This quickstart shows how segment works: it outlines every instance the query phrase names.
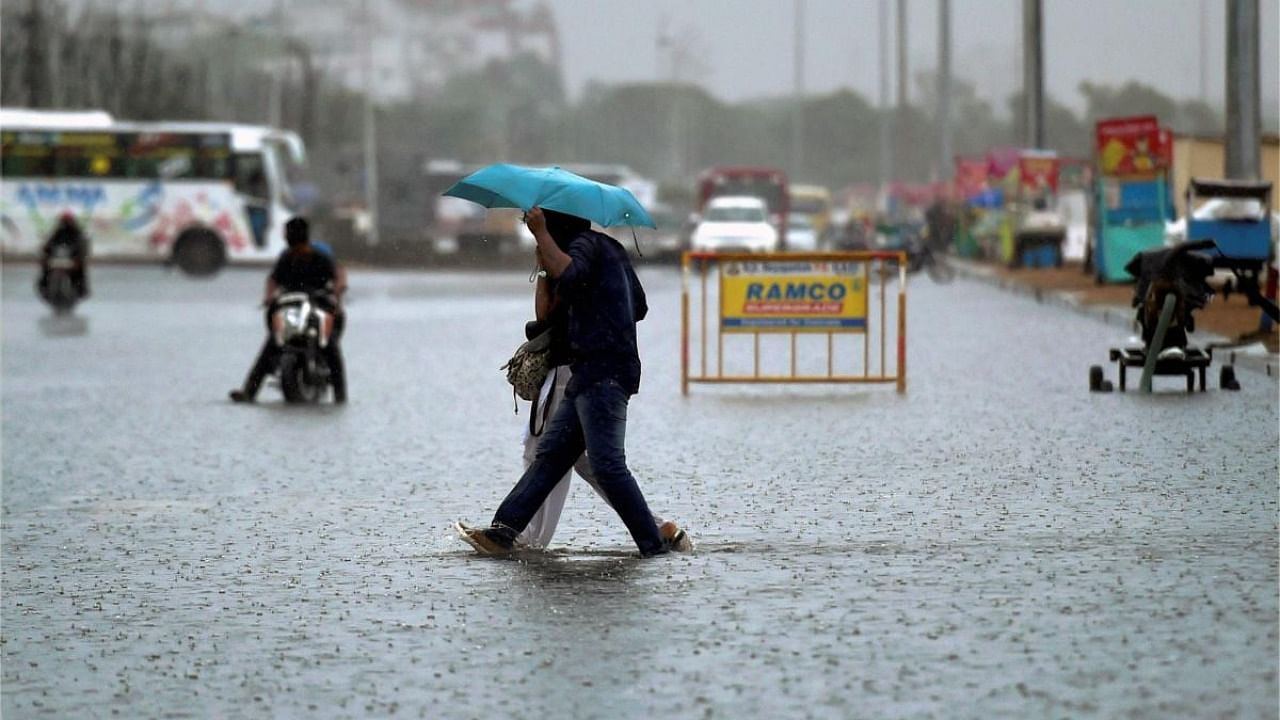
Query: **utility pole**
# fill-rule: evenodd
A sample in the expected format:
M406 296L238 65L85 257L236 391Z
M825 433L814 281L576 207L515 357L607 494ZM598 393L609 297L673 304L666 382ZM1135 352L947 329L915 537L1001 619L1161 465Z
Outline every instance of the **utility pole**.
M803 44L804 30L804 0L794 0L794 9L793 88L794 96L791 117L791 157L790 170L793 181L803 173L805 164L803 128L804 112L804 48Z
M1209 22L1209 0L1200 0L1199 37L1199 93L1198 100L1208 103L1208 50L1209 34L1208 30Z
M897 68L897 106L901 112L909 103L908 43L907 38L908 13L907 0L897 0L896 34Z
M889 74L890 60L889 40L890 36L889 21L890 8L888 0L880 0L879 5L879 103L880 125L880 164L879 173L882 190L894 179L893 137Z
M1023 0L1023 56L1024 78L1023 94L1025 133L1024 144L1033 148L1042 148L1044 144L1043 109L1043 47L1042 43L1043 15L1042 0Z
M202 46L201 61L204 70L202 87L203 93L201 101L204 106L202 116L209 119L216 119L215 114L220 110L215 94L215 85L219 78L221 72L216 66L216 53L212 51L213 42L210 22L205 0L198 0L194 8L196 29L194 34Z
M49 87L49 56L51 51L46 17L42 0L31 0L23 19L23 32L27 46L27 54L23 79L29 104L34 108L46 108L51 105Z
M1225 173L1227 178L1234 179L1257 180L1260 176L1260 91L1259 0L1228 0L1227 8L1226 69L1226 98Z
M278 128L282 125L283 81L284 64L280 59L280 44L285 35L284 10L284 0L275 0L273 16L277 46L274 50L274 55L277 59L273 64L270 75L270 89L268 101L268 125Z
M950 178L952 174L953 155L952 146L952 131L950 123L951 101L951 45L950 0L939 0L938 55L938 122L940 134L939 153L939 174L942 179Z
M677 38L668 30L665 17L656 40L659 77L666 81L666 93L669 101L667 123L667 129L670 152L669 170L670 178L679 181L683 176L683 148L681 118L682 112L678 70L678 56L680 52Z
M911 150L909 132L905 131L907 119L907 107L909 103L907 21L907 0L896 0L896 31L895 38L896 60L896 100L893 124L898 130L892 139L895 163L909 164L900 159L912 156Z
M363 31L362 63L364 110L363 123L365 194L369 225L367 239L368 245L375 246L379 243L378 218L378 187L377 146L375 120L372 45L372 18L369 11L369 0L361 0Z

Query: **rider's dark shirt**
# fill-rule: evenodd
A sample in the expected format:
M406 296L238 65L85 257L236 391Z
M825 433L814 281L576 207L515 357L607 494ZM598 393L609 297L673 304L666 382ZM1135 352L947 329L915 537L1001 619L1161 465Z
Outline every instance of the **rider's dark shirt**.
M573 375L565 394L570 397L604 379L614 379L629 395L638 392L641 370L636 341L636 322L644 318L648 309L644 292L624 248L608 235L593 231L580 233L572 242L567 253L573 261L558 279L557 292L568 307L568 333L570 364Z
M310 247L290 249L281 254L271 274L271 278L282 291L312 293L324 290L336 278L336 270L333 261L329 256Z
M60 246L67 246L74 257L83 260L88 253L87 240L82 231L76 226L59 225L43 247L43 255L46 259L53 254L54 249Z

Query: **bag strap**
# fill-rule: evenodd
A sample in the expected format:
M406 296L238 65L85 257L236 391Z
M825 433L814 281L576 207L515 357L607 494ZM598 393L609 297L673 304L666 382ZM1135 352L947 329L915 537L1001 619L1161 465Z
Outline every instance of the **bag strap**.
M531 436L536 437L540 437L545 430L546 420L544 417L541 429L537 429L535 424L539 414L539 401L541 397L541 392L531 401L531 409L529 421L529 431ZM547 394L546 406L550 406L552 404L557 385L558 375L558 367L553 367L548 377L551 378L551 384Z

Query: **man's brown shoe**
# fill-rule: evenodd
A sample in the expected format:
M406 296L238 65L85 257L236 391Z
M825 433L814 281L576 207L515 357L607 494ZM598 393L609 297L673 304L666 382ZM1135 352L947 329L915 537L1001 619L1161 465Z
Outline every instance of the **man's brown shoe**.
M461 522L455 522L454 527L462 540L472 546L479 554L489 556L500 556L512 553L515 548L510 545L506 545L488 533L486 528L478 528L470 527Z
M659 528L659 534L663 541L672 551L687 553L694 551L694 545L688 534L673 521L666 521Z

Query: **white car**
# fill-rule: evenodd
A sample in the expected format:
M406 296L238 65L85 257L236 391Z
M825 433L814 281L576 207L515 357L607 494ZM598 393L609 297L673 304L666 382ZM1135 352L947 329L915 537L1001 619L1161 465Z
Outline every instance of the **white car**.
M707 204L691 239L691 249L695 251L714 252L726 251L775 252L779 249L778 229L768 222L767 207L762 199L746 196L726 196L712 199Z
M786 235L787 239L787 250L799 252L810 252L819 250L819 239L817 231L810 216L803 214L793 214L788 218Z

